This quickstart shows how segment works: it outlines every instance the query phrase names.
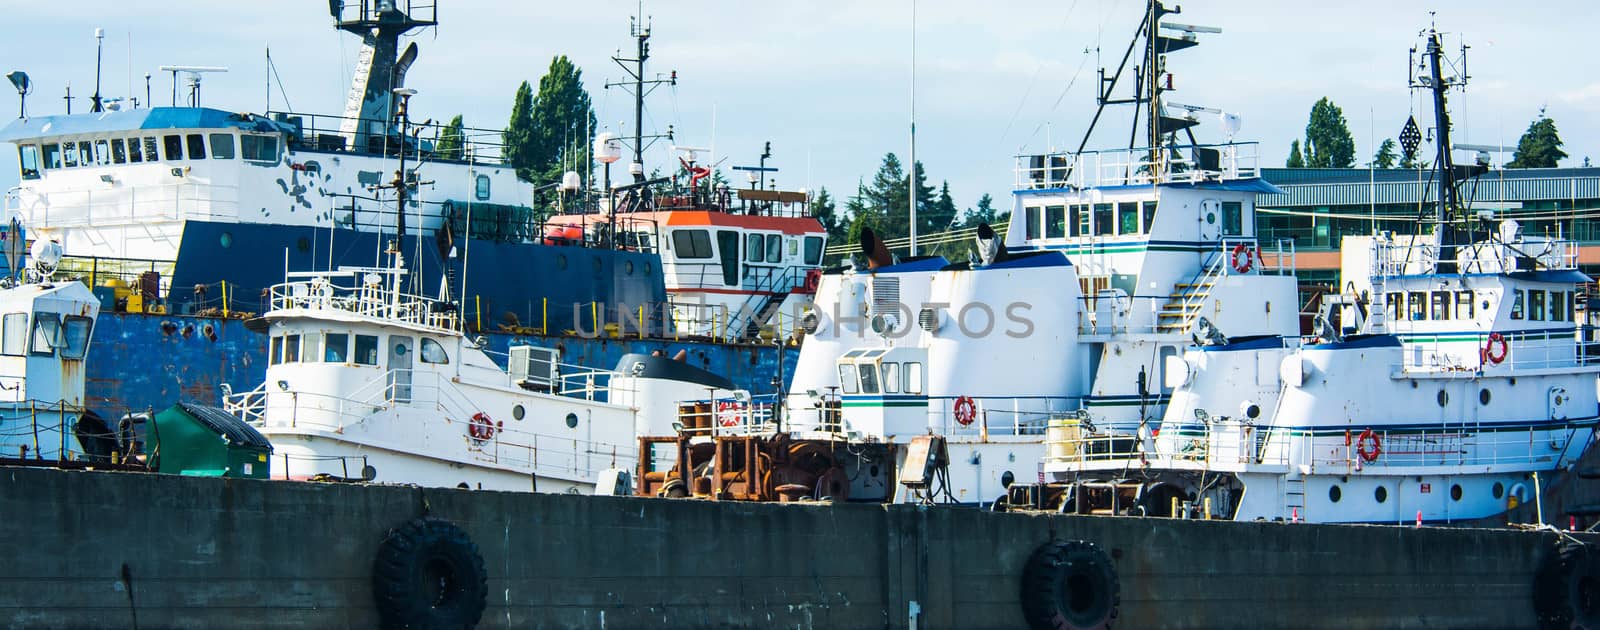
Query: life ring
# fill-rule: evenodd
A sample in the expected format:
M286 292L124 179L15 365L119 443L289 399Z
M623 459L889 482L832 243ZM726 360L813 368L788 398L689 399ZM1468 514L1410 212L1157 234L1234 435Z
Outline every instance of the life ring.
M960 396L955 401L953 411L955 420L963 427L969 426L975 421L977 414L976 402L971 397L965 396Z
M1253 268L1255 256L1254 250L1244 243L1239 243L1232 251L1230 258L1230 264L1233 270L1238 273L1247 273Z
M723 427L733 427L737 426L741 423L740 410L738 403L725 401L720 401L717 404L718 423Z
M1594 560L1587 545L1573 540L1563 540L1547 551L1534 577L1534 606L1540 628L1566 628L1595 627L1600 624L1600 611L1594 606L1596 597L1595 584L1598 578Z
M412 520L390 531L378 550L373 567L373 592L381 626L385 628L471 628L479 622L485 609L487 591L485 566L477 546L462 529L449 521L434 517L420 517Z
M819 287L822 274L821 268L812 268L805 271L801 287L799 292L807 294L815 294Z
M483 412L478 412L471 417L468 428L469 437L476 441L481 442L489 440L493 438L495 434L503 425L495 422L488 415Z
M1120 604L1120 583L1111 558L1094 543L1080 540L1048 542L1033 552L1023 570L1021 598L1024 616L1030 627L1063 630L1092 630L1109 629L1118 617Z
M1360 434L1356 442L1357 452L1362 460L1369 463L1375 461L1382 453L1381 437L1371 429L1367 429Z
M1492 332L1488 336L1484 347L1482 351L1482 356L1483 360L1489 363L1498 365L1505 360L1508 354L1508 343L1502 334L1497 332Z

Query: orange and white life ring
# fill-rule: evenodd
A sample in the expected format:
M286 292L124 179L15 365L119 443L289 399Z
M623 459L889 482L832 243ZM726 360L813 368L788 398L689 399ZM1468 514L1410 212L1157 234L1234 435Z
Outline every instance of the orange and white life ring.
M1492 364L1499 364L1505 360L1508 354L1508 343L1502 334L1497 332L1493 332L1488 335L1486 343L1482 351L1482 357L1485 362Z
M1232 250L1230 258L1230 264L1233 270L1238 273L1247 273L1253 268L1255 257L1255 253L1254 249L1244 243L1240 243Z
M738 426L741 422L740 406L737 402L723 401L717 402L717 409L718 423L723 427L733 427Z
M476 441L481 442L492 439L502 425L498 424L494 421L486 414L482 412L478 412L472 416L469 423L468 430L469 437Z
M975 401L971 397L965 396L960 396L955 401L953 411L955 420L963 427L969 426L975 421L977 414L977 409Z
M1367 429L1361 433L1356 442L1356 448L1359 455L1362 460L1369 463L1375 461L1382 453L1381 437L1371 429Z

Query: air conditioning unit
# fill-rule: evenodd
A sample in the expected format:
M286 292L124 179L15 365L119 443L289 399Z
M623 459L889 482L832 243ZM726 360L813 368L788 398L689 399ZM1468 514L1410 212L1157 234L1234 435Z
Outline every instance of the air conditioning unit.
M513 383L525 389L542 392L551 392L555 390L560 377L559 372L560 351L556 349L530 345L516 345L509 348L509 369Z

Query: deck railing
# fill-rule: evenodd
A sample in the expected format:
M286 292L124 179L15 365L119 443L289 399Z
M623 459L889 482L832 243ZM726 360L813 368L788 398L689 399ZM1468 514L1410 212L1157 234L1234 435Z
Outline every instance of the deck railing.
M1191 147L1151 149L1147 147L1074 153L1055 153L1017 156L1016 189L1094 188L1101 187L1183 183L1259 178L1257 143L1226 143ZM1164 153L1167 159L1158 159Z

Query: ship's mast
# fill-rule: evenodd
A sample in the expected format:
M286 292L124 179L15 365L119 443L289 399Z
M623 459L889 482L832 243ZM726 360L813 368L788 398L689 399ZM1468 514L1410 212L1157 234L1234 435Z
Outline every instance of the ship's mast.
M667 78L646 79L646 62L649 58L649 41L652 29L643 16L641 3L640 16L630 19L630 34L636 41L636 56L632 58L621 57L619 53L611 58L630 76L628 81L606 83L605 88L620 87L630 92L634 98L633 162L628 167L635 183L643 182L645 178L642 155L646 147L645 142L665 138L670 140L674 137L670 124L666 133L647 135L643 133L643 117L645 96L662 84L676 85L676 71L672 71Z
M1442 74L1442 36L1430 27L1425 52L1429 67L1430 79L1427 83L1431 91L1435 114L1437 149L1436 161L1440 180L1437 219L1442 226L1452 220L1452 213L1459 205L1455 179L1455 173L1450 145L1450 123L1446 105L1446 90L1457 83L1447 83ZM1464 83L1465 76L1459 80Z

